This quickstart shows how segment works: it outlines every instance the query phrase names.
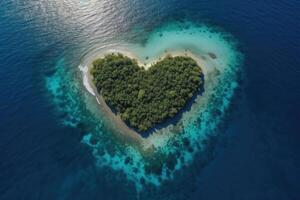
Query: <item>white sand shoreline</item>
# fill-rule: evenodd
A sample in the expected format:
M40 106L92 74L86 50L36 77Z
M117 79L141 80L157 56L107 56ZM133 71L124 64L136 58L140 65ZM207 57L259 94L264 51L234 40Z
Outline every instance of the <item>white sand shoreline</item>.
M122 135L123 136L140 145L144 143L144 138L142 137L137 133L129 127L121 120L120 116L114 114L111 110L109 106L108 106L103 98L98 92L92 81L92 77L90 74L90 70L92 66L92 65L83 67L84 68L83 72L84 76L83 81L84 79L84 85L91 95L92 93L93 97L94 95L97 102L100 106L99 105L100 108L111 121L113 121L117 128L121 130L122 131L119 131Z

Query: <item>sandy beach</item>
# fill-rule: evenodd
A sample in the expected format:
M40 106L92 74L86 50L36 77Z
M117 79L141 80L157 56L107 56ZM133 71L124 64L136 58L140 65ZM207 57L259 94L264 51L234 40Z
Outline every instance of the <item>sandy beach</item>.
M84 68L87 69L84 73L84 84L89 92L94 96L95 96L97 102L102 112L104 112L105 116L107 116L110 121L114 122L114 123L122 136L130 140L139 145L143 144L145 139L142 137L136 132L125 124L121 119L119 115L114 114L103 98L98 92L94 84L93 83L93 78L90 73L90 70L92 66L92 64Z

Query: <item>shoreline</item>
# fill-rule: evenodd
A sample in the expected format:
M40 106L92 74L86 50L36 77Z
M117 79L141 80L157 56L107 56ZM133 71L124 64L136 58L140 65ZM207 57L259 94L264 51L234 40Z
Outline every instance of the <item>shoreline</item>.
M106 103L103 98L101 94L99 94L93 82L93 78L90 72L91 68L93 67L92 64L93 61L99 58L103 58L105 55L113 53L120 53L128 57L137 61L139 66L143 67L147 70L155 63L164 58L168 55L175 57L176 56L185 56L190 57L195 60L201 69L204 75L205 85L210 77L209 75L217 69L208 62L207 63L207 58L212 60L216 58L209 54L206 56L201 56L199 57L187 50L183 51L165 51L161 56L157 58L153 58L146 63L143 63L138 57L128 50L129 51L119 50L111 50L102 53L96 54L88 59L83 68L81 64L79 68L83 73L83 83L86 88L90 94L94 96L100 108L104 113L104 114L112 123L118 130L117 132L121 134L121 136L131 140L139 146L142 146L144 150L148 150L153 148L151 144L147 144L147 139L150 137L143 138L138 132L134 130L125 123L120 117L120 116L115 114Z
M118 131L121 135L132 140L134 143L138 143L138 145L142 144L145 142L143 137L126 125L121 119L119 115L114 114L103 98L98 92L93 82L93 78L90 73L90 70L92 66L90 63L90 65L83 68L81 68L84 73L84 80L84 84L89 92L94 96L100 108L104 113L104 114L110 121L114 122L114 125L121 131ZM87 86L88 83L88 88Z

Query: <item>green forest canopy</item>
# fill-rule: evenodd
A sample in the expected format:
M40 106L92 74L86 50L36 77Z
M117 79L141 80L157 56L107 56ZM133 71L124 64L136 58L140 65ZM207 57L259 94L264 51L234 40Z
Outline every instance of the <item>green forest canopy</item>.
M166 57L152 66L147 70L138 66L137 61L121 54L110 54L102 58L98 59L93 62L93 67L90 74L93 76L93 81L98 91L103 97L107 104L121 116L122 120L132 127L141 131L145 131L166 119L174 116L200 88L203 83L202 76L202 71L200 67L192 58L186 56Z

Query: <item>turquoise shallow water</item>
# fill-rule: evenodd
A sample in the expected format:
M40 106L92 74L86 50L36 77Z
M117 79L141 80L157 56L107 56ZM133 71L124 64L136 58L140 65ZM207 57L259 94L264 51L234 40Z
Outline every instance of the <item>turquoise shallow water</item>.
M109 127L114 126L97 108L97 104L91 92L77 72L79 68L74 70L75 75L70 72L65 71L64 58L60 59L56 64L57 71L46 79L46 86L53 97L53 101L66 116L62 122L65 126L88 126L90 131L85 133L82 142L90 146L99 167L109 167L115 170L123 172L129 180L133 181L138 191L142 191L143 185L152 184L159 187L166 180L174 179L174 173L193 162L194 156L201 156L205 151L206 146L212 136L216 136L216 131L230 105L235 90L238 86L237 79L242 66L242 56L236 49L236 42L232 36L218 29L204 25L198 25L191 22L172 22L155 28L150 32L142 33L148 37L143 43L137 43L121 41L102 47L97 47L83 57L80 66L86 65L85 59L90 60L102 52L129 50L144 63L153 61L166 52L190 52L201 60L205 74L205 84L204 93L196 99L190 110L183 113L182 117L176 126L171 125L155 132L145 139L143 146L144 151L151 147L155 148L153 155L147 156L136 147L118 140L114 135L116 131ZM214 59L209 56L211 52L217 57Z

